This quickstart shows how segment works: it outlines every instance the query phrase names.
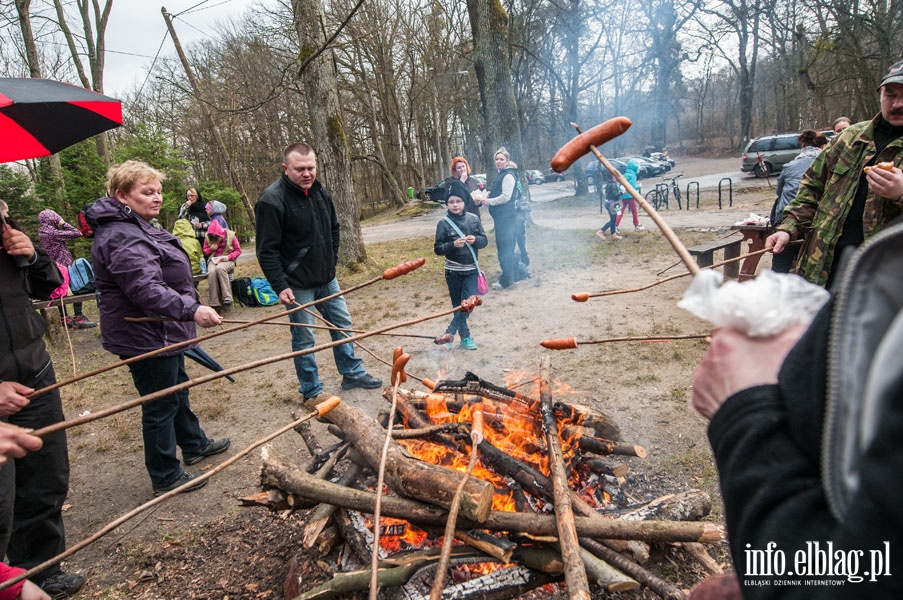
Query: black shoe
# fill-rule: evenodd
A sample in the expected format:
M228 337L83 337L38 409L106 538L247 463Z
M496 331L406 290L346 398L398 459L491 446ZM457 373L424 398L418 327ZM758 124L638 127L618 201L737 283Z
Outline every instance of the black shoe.
M198 476L185 472L183 472L174 482L161 488L154 488L154 493L155 497L162 495L195 479ZM197 482L183 491L183 493L195 491L202 488L208 484L208 478Z
M83 576L72 573L66 573L61 571L45 579L38 584L40 588L54 600L66 598L73 596L82 588L86 580Z
M207 457L222 453L228 449L231 442L227 437L218 441L210 438L208 445L198 454L183 454L183 462L187 465L194 465Z
M356 388L371 389L381 388L382 384L382 381L368 374L365 374L356 378L345 376L343 378L341 386L343 390L348 390Z

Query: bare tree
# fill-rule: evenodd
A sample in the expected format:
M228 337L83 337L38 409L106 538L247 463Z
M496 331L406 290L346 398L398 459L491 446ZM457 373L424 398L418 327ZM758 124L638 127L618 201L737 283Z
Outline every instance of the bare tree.
M491 156L499 146L506 146L517 160L522 160L523 152L516 100L514 94L509 66L507 41L508 31L508 14L498 0L467 0L474 43L474 63L482 101L485 132L484 158L487 164L492 164Z
M306 92L308 112L324 180L334 200L341 228L339 261L344 264L366 260L366 254L359 222L359 211L350 170L350 156L336 83L337 77L334 64L328 51L309 61L317 52L326 47L326 39L322 7L319 0L293 0L294 25L301 44L300 57L306 65L300 75Z

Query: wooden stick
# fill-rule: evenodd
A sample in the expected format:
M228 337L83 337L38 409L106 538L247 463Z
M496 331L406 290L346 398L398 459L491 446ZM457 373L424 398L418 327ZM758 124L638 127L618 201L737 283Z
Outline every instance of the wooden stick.
M192 387L230 375L296 357L332 348L336 346L360 339L364 339L384 332L443 317L460 310L471 310L482 301L477 297L471 297L460 306L430 315L390 325L362 334L297 351L251 362L204 375L181 383L91 414L67 420L36 430L31 434L39 437L103 418Z
M682 591L654 575L636 563L596 541L587 539L582 539L581 543L587 550L647 587L662 598L669 600L685 600L686 596Z
M384 442L379 461L376 489L376 501L373 516L373 539L371 559L371 575L369 596L370 600L376 600L378 595L379 583L377 575L379 563L380 517L381 510L382 492L385 476L386 462L392 437L392 425L397 407L397 394L398 388L402 381L402 373L393 374L393 389L392 400ZM464 478L461 483L462 488L468 479Z
M212 469L196 477L182 485L143 504L108 524L91 536L70 547L63 552L44 562L13 578L0 583L0 591L36 574L76 553L114 530L124 523L141 513L196 485L200 482L208 479L230 466L257 448L291 430L299 424L316 417L322 417L342 402L338 397L334 396L318 404L314 410L299 419L256 441L238 453L224 461Z
M166 352L187 347L193 344L247 328L253 325L260 324L341 296L366 287L382 280L388 280L406 274L424 264L425 260L421 258L414 261L409 261L386 270L379 276L302 306L252 321L247 324L210 333L148 352L137 356L128 358L58 382L35 391L26 397L33 398L48 392L101 373L145 359Z
M584 292L578 292L571 295L573 301L580 302L586 302L589 298L600 297L643 291L670 281L690 275L692 273L682 273L657 280L649 284L635 288L612 290L594 293ZM771 252L771 249L764 249L741 255L737 257L716 262L709 266L700 268L701 270L712 269L722 266L726 264L739 261L749 257L760 255ZM788 243L794 245L803 243L801 239Z
M446 522L442 549L430 595L430 600L441 600L455 534L457 520L464 488L472 472L477 461L479 445L483 438L483 411L476 411L473 415L473 422L471 428L471 451L465 478L461 480L453 497Z
M660 215L636 190L616 168L608 162L596 146L590 145L590 149L596 157L612 175L637 202L653 220L679 257L684 263L690 273L695 275L700 270L696 262L689 253L686 247ZM584 131L575 123L570 123L580 134Z
M341 328L331 326L311 324L306 325L304 324L289 322L267 322L261 324L269 325L299 327L304 327L316 329L345 332L350 333L363 333L364 330ZM391 333L386 333L381 335L396 337L403 337L434 340L434 336L417 334ZM250 322L245 320L229 319L223 319L223 323L238 324L249 324Z
M639 336L626 337L606 338L595 340L578 340L575 338L562 338L542 340L539 344L548 349L555 350L575 349L580 345L598 344L622 342L642 342L647 343L691 339L700 339L709 337L712 334L689 334L683 335L652 337L637 337Z
M645 521L610 519L597 514L597 518L577 516L574 521L581 538L635 540L651 542L682 542L721 543L724 539L723 529L712 522L688 522L668 520L656 521ZM344 508L372 514L375 502L375 493L347 488L314 477L301 469L290 469L270 457L265 466L261 478L264 483L313 501L335 504ZM538 535L557 535L557 524L554 516L500 511L491 511L485 520L477 521L461 517L458 524L461 529L485 529L495 531L516 531ZM446 524L447 512L443 509L427 503L400 497L387 496L382 499L382 514L426 525L439 526Z
M591 598L587 576L579 548L579 543L570 496L566 466L563 457L557 423L555 418L551 392L550 359L547 355L542 357L540 367L540 389L542 424L547 446L553 490L555 515L558 528L558 535L570 599L587 600Z

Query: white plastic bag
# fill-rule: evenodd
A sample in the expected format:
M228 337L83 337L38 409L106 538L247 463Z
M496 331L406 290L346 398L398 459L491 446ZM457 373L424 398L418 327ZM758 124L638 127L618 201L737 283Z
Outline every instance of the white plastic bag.
M829 298L827 290L815 285L796 275L775 273L769 270L761 272L755 279L741 283L732 280L722 284L723 275L719 272L707 269L699 271L688 288L678 306L718 327L727 327L754 337L766 337L775 335L796 324L808 324L820 308Z

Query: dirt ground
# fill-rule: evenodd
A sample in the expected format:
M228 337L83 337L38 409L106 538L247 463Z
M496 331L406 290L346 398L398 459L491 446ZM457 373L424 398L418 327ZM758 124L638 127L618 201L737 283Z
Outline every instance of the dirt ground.
M622 241L602 243L585 223L602 221L596 198L568 198L536 204L536 222L565 212L583 215L580 230L534 225L528 233L533 277L507 290L491 291L469 321L478 350L444 349L425 339L377 336L362 342L373 354L358 350L370 372L388 381L390 369L376 359L389 360L397 344L413 355L407 371L419 377L460 377L467 369L499 384L515 372L536 375L544 349L538 344L542 339L574 336L582 340L621 336L661 336L707 332L708 325L674 306L689 280L683 278L645 291L574 303L571 292L631 288L679 272L674 254L657 231L626 232ZM306 511L277 515L258 508L240 508L236 499L258 492L259 450L214 477L204 490L178 496L133 519L64 562L64 569L83 573L89 579L81 598L281 598L287 563L298 552ZM702 420L689 405L692 377L705 342L687 341L585 345L575 350L551 353L553 378L572 388L567 400L588 404L610 415L621 428L625 440L646 447L649 459L628 459L631 470L623 489L637 501L694 488L710 491L716 501L710 520L721 522L716 476ZM72 488L64 511L70 547L153 496L144 466L139 410L133 410L69 430ZM192 404L208 436L232 438L231 450L187 470L203 472L292 420L291 413L302 408L291 361L282 361L235 374L234 384L221 379L191 389ZM343 271L338 279L346 287L370 279L389 266L423 255L428 263L410 276L365 287L347 297L356 328L367 329L435 314L449 307L440 258L433 255L431 236L368 245L369 263L353 272ZM260 325L211 339L201 345L224 366L231 367L290 352L289 332L283 325ZM136 396L127 369L119 368L62 389L67 417L98 411ZM51 347L60 380L71 374L73 357L78 374L114 361L101 347L98 329L71 331L71 349L64 336ZM701 207L679 215L700 225L675 228L688 246L727 235L728 211L720 210L709 192ZM656 548L649 568L686 589L704 576L696 563L676 547ZM324 353L317 356L325 391L374 415L387 407L378 390L342 392L332 357ZM772 200L768 189L759 184L735 193L733 211L741 218L750 212L766 212ZM301 464L309 455L299 435L292 432L272 441L269 452ZM337 568L331 557L302 556L312 582ZM404 328L403 332L434 336L444 331L447 317ZM492 236L480 259L491 280L499 274ZM231 319L254 319L280 311L279 307L235 309ZM254 260L239 261L238 275L260 275ZM205 369L190 363L189 376L206 375ZM314 428L327 444L331 438L318 423ZM723 546L711 549L718 560L726 560ZM531 596L548 598L559 593L546 589ZM651 598L649 591L622 597ZM96 307L85 305L89 317L96 317Z

